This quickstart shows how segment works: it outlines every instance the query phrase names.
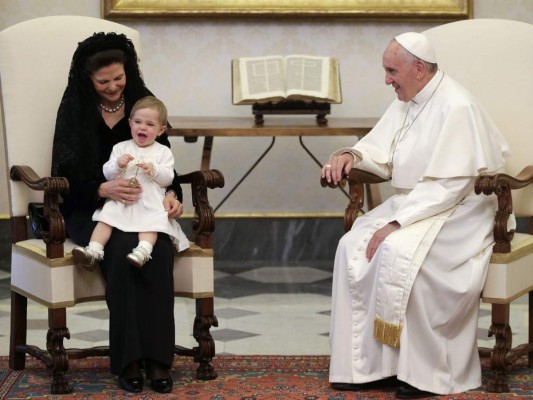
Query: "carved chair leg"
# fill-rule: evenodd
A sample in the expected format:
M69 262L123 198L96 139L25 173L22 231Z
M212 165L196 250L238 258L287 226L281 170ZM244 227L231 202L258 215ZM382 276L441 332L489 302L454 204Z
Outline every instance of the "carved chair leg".
M529 314L528 335L528 342L530 346L533 346L533 291L529 292ZM528 360L528 366L529 368L533 368L533 350L529 352L527 356Z
M495 344L491 356L491 367L494 373L493 379L488 382L488 391L493 392L500 393L509 391L509 387L506 382L507 366L506 359L512 347L512 332L509 324L510 308L510 304L492 304L492 323L489 332L489 336L495 336Z
M51 358L51 362L49 369L53 377L51 388L51 394L64 394L72 392L72 388L68 385L68 380L65 375L69 368L69 363L68 356L63 344L63 338L70 339L70 334L66 324L66 308L61 308L57 309L48 309L49 329L47 335L46 345Z
M200 346L194 348L195 353L194 360L200 364L197 370L197 378L201 380L211 380L217 378L217 373L215 372L212 360L215 354L215 344L209 330L213 326L218 327L218 322L214 312L214 303L213 298L202 298L196 300L196 316L193 331L193 335Z
M21 370L25 368L25 351L21 351L20 347L25 347L27 336L27 298L11 290L11 321L10 334L9 367L14 370ZM16 350L18 346L20 350Z

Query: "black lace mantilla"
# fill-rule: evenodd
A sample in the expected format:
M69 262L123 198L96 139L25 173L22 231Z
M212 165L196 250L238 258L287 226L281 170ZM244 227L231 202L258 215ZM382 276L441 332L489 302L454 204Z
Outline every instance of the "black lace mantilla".
M88 58L96 53L110 49L120 49L126 54L125 70L127 83L124 91L127 107L127 114L135 101L151 93L146 87L140 73L137 55L133 43L124 34L108 33L99 32L79 43L72 60L68 79L68 83L58 110L53 148L52 171L52 176L74 176L78 179L96 179L102 176L100 160L94 155L99 154L99 142L97 136L98 124L101 118L97 105L99 100L89 76L85 71L84 67Z

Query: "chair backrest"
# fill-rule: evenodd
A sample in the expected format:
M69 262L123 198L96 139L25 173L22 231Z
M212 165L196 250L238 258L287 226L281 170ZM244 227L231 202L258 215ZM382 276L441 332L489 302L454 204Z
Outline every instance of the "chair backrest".
M424 32L435 47L439 67L465 87L484 105L508 141L513 155L506 161L506 172L514 176L528 165L533 165L533 80L531 76L533 65L533 25L516 21L492 19L475 19L445 24ZM513 192L513 208L517 216L533 216L532 188Z
M10 27L0 33L0 98L3 111L3 127L5 136L6 160L8 172L11 165L30 165L38 175L44 177L50 175L53 138L57 111L64 91L66 87L71 60L78 43L97 32L113 32L122 33L132 40L140 55L140 34L135 30L113 22L96 18L79 16L53 16L29 20ZM9 181L10 216L27 216L27 205L29 201L42 201L42 192L28 191L21 183Z

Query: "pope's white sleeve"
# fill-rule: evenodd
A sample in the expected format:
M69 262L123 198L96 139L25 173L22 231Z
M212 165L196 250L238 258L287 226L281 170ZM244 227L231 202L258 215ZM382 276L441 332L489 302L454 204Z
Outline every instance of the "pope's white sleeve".
M346 147L338 150L331 154L330 158L336 156L346 153L348 153L352 155L354 159L354 167L374 174L386 179L390 179L390 170L387 164L379 163L373 160L365 149L361 149L354 147Z
M462 177L460 178L434 179L426 179L418 183L414 189L407 195L404 201L391 220L395 220L402 226L406 226L418 221L438 214L456 205L460 202L469 194L473 191L475 181L475 177Z

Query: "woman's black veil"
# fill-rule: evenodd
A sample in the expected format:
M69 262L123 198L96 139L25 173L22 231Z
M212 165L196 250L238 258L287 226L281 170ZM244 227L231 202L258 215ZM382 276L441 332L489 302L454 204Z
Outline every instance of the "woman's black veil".
M72 59L68 79L68 83L60 104L57 116L54 140L52 163L52 176L67 176L83 179L102 179L101 163L98 158L99 140L96 134L98 124L101 119L98 108L99 101L89 75L85 69L85 65L88 58L96 53L111 49L118 49L124 52L126 60L124 66L126 77L126 86L124 92L127 107L125 111L127 116L135 101L151 93L146 87L139 68L137 55L132 41L122 34L99 32L79 43Z

